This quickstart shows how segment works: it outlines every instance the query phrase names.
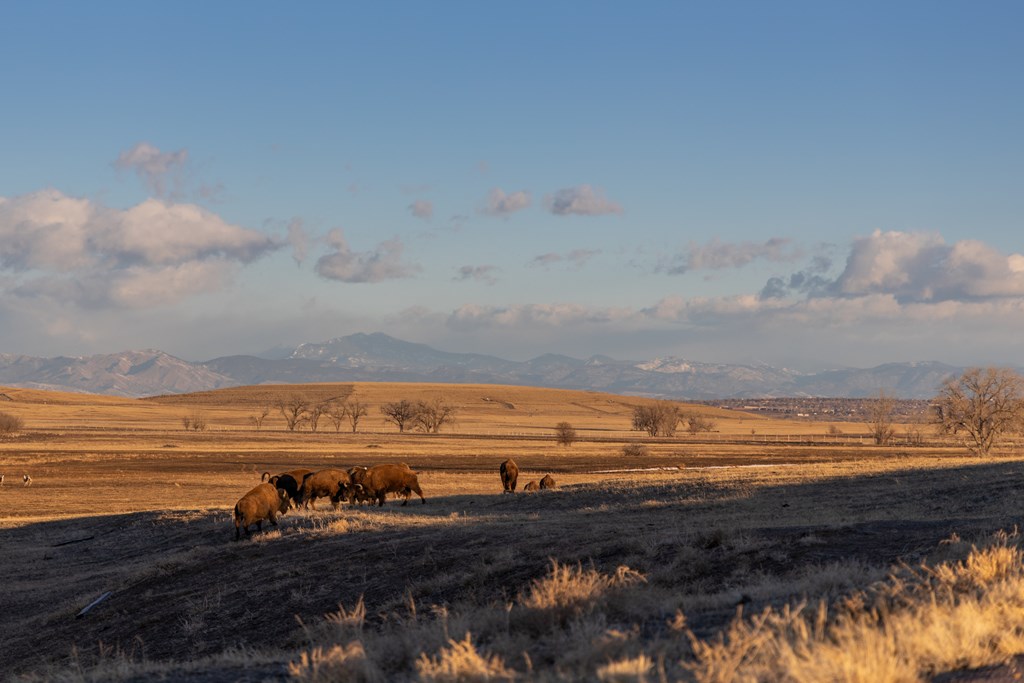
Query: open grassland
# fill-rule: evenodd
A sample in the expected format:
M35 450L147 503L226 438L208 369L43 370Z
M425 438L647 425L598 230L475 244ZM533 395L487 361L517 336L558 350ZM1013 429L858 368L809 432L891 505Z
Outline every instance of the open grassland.
M977 668L998 665L1011 678L1014 656L1024 651L1024 575L1019 535L1023 461L1008 451L981 461L950 445L889 448L807 441L757 443L758 434L827 435L824 423L784 422L702 407L717 425L713 437L644 438L629 430L632 407L645 399L517 387L358 384L252 388L135 401L4 388L0 410L22 416L28 429L0 442L0 469L8 478L0 493L0 669L10 680L373 681L399 680L824 681L970 680ZM292 512L251 540L234 543L230 507L268 471L407 461L418 473L428 503L388 501L386 507ZM287 433L279 416L256 431L250 417L261 406L294 391L314 391L372 405L358 432ZM441 397L458 407L458 422L441 434L398 434L376 411L383 402ZM509 456L521 467L519 485L551 472L560 487L535 494L502 495L497 465ZM552 427L563 419L576 426L581 439L570 447L555 446ZM185 432L180 418L201 410L209 428ZM622 456L623 444L645 443L646 456ZM81 618L75 614L106 593L110 594ZM21 487L21 472L32 473L33 485ZM867 427L843 424L850 434Z

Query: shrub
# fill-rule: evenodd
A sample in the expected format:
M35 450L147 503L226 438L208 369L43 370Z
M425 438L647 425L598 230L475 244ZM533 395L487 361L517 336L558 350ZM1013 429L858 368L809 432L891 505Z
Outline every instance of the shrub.
M564 421L559 423L555 426L556 436L556 440L559 445L570 446L577 440L577 433L570 423Z
M7 413L0 412L0 434L11 434L21 431L24 427L24 423L21 417Z
M648 447L644 444L640 443L631 443L623 445L622 449L622 456L636 456L638 457L647 456L649 453Z

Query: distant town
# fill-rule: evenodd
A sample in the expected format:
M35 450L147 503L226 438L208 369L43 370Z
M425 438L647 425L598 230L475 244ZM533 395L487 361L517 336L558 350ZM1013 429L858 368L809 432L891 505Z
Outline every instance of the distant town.
M842 398L800 397L798 398L765 398L755 399L747 398L701 401L700 404L722 408L781 417L825 421L845 421L852 422L865 421L869 419L871 408L879 399L875 398ZM895 422L921 422L931 420L930 400L922 399L893 399L894 403L892 417Z

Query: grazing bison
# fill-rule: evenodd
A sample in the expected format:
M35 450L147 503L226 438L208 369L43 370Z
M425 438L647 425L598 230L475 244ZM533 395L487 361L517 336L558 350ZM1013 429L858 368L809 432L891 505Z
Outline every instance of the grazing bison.
M504 493L509 493L514 494L516 488L519 469L512 459L508 459L500 464L500 472Z
M271 484L277 488L284 488L288 493L293 506L297 506L297 499L305 477L314 471L310 469L301 468L278 474L271 476L269 472L264 472L260 480Z
M369 496L377 500L379 506L383 506L387 493L394 493L404 496L405 500L402 505L406 505L413 492L417 493L425 505L425 499L418 483L417 475L404 463L399 465L389 464L377 465L369 468L363 478L362 485Z
M540 488L540 486L536 480L532 480L525 485L523 490L529 492L538 491Z
M273 525L277 525L277 516L286 512L289 506L290 500L288 493L283 489L275 488L273 484L267 483L262 483L245 494L236 504L234 508L234 521L236 529L235 541L239 540L242 530L249 536L249 526L256 523L258 531L262 531L262 520L269 520Z
M546 475L539 481L539 489L554 489L557 485L554 479L551 475Z
M315 499L325 497L330 499L333 508L336 512L351 482L350 475L345 471L337 469L324 469L307 475L302 482L295 505L302 505L307 509L311 506L315 510Z

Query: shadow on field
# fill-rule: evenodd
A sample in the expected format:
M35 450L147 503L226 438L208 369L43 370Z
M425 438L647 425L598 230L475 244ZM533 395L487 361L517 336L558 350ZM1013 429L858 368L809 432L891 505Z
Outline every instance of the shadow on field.
M435 604L511 602L550 568L550 561L591 564L607 573L624 564L645 574L649 583L683 595L717 596L706 609L685 615L696 633L708 635L726 624L752 579L777 578L780 589L774 594L755 597L751 609L800 597L785 585L819 566L852 561L878 566L918 562L955 533L967 541L1021 523L1020 489L1024 464L1004 461L963 467L895 470L887 473L777 485L752 485L751 479L771 472L723 477L710 472L686 472L671 481L642 482L619 479L528 494L502 495L496 478L494 495L461 495L413 500L404 507L391 498L385 507L289 513L277 528L236 544L229 510L149 512L54 521L0 530L0 571L8 586L0 595L0 671L19 672L66 661L74 645L85 664L100 643L152 660L193 659L239 645L267 651L303 646L303 633L295 618L309 624L364 597L370 626L415 603L422 614ZM75 615L108 590L112 594L81 618ZM651 629L664 628L664 615L654 614Z

